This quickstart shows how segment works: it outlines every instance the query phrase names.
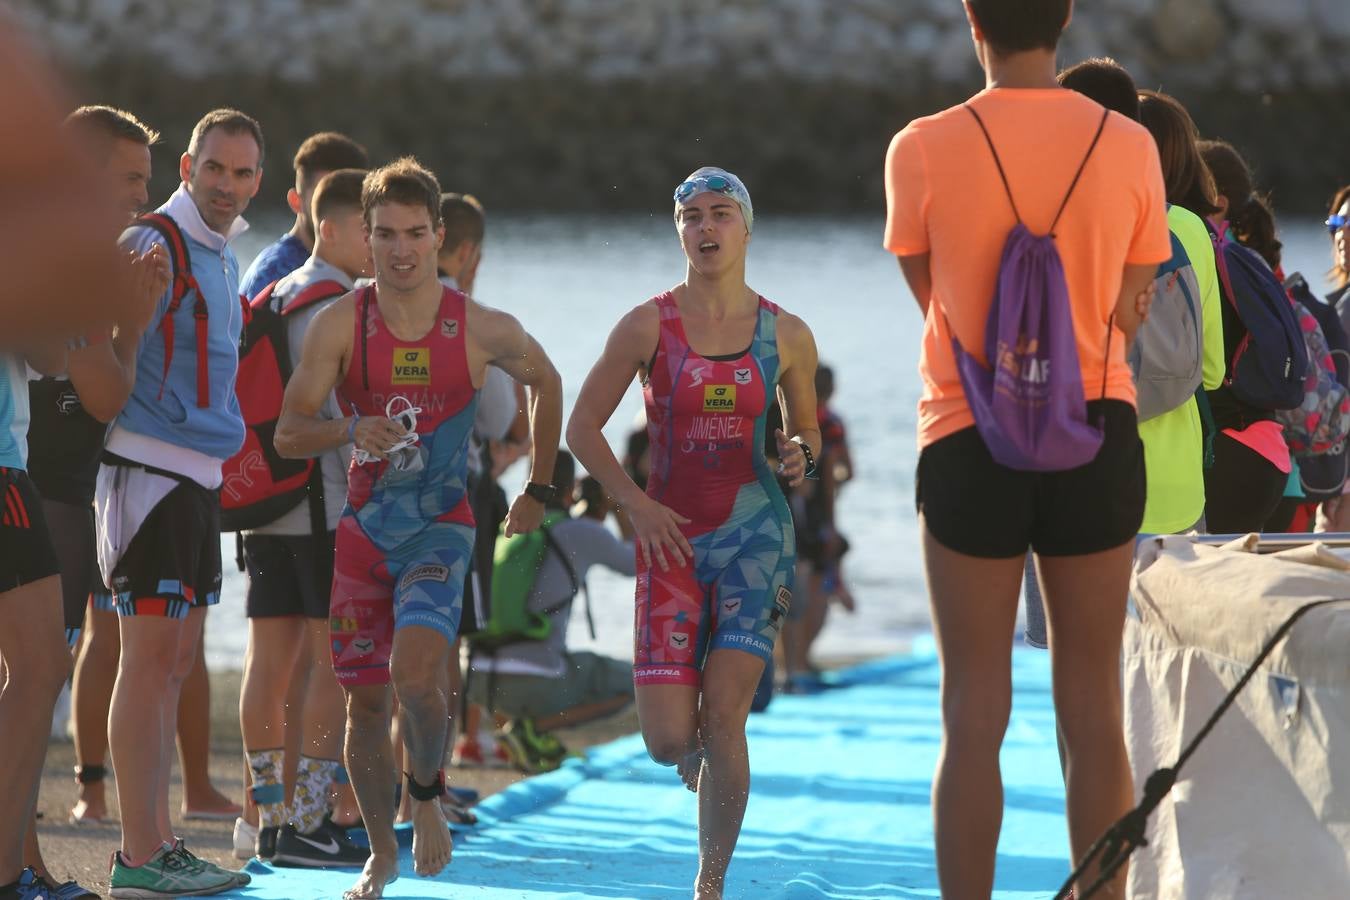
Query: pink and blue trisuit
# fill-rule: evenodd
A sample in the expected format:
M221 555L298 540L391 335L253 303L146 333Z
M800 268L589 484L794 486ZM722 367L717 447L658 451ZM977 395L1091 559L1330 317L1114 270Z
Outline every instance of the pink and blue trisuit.
M776 400L779 360L776 330L780 308L760 297L757 327L746 351L723 357L703 357L691 349L672 293L653 299L660 312L660 338L644 390L652 459L646 494L691 521L680 528L695 553L689 566L672 565L667 572L638 560L635 627L635 684L701 685L701 670L710 650L735 649L769 660L778 631L790 608L796 544L789 509L764 454L767 409Z
M348 475L348 500L337 529L335 575L330 607L330 627L334 668L339 682L345 686L387 683L394 632L409 625L435 629L453 643L460 625L463 587L474 540L474 521L466 495L468 447L477 396L468 367L465 336L466 296L445 288L435 325L417 341L395 338L380 315L374 285L357 292L352 363L338 390L339 402L363 416L384 416L391 399L397 409L418 406L416 460L396 466L387 460L358 461L355 454Z

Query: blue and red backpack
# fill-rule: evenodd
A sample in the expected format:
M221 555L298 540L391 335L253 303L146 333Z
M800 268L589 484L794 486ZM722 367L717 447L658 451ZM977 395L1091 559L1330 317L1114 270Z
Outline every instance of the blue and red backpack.
M244 531L273 522L308 497L314 534L325 531L321 474L317 459L285 459L275 450L274 437L286 385L294 370L287 331L289 317L305 309L347 293L349 288L331 279L311 284L280 305L273 301L277 281L266 286L248 305L250 311L241 342L236 392L246 428L243 447L223 464L221 496L222 531Z

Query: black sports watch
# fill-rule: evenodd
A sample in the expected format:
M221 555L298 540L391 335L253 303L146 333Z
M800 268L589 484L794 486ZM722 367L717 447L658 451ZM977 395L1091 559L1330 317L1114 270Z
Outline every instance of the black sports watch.
M559 494L558 488L551 484L544 484L533 482L528 482L524 489L523 493L528 496L543 504L548 504L556 500Z

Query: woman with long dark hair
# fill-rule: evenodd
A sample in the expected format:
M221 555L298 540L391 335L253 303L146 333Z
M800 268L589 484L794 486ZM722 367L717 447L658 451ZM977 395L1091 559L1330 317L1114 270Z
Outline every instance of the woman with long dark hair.
M1291 458L1273 411L1250 405L1237 397L1226 383L1215 390L1203 391L1213 419L1212 464L1204 469L1206 529L1212 533L1243 533L1261 531L1280 503L1292 468ZM1227 226L1222 217L1226 207L1220 203L1214 177L1200 151L1198 130L1184 106L1173 97L1153 91L1140 91L1141 121L1157 142L1169 200L1214 223L1217 230ZM1237 347L1249 332L1230 302L1221 303L1225 361L1231 361Z

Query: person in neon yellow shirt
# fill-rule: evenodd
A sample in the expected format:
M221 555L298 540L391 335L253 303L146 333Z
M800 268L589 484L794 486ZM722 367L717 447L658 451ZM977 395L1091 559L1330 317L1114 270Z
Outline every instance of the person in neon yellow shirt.
M1201 531L1205 499L1203 475L1204 432L1197 400L1193 397L1175 409L1139 423L1139 432L1144 448L1148 490L1141 533L1155 534L1178 533L1200 525ZM1200 291L1203 349L1202 382L1205 390L1214 390L1223 382L1225 366L1221 310L1215 258L1210 238L1200 216L1175 202L1168 210L1169 228L1182 244L1194 270Z

